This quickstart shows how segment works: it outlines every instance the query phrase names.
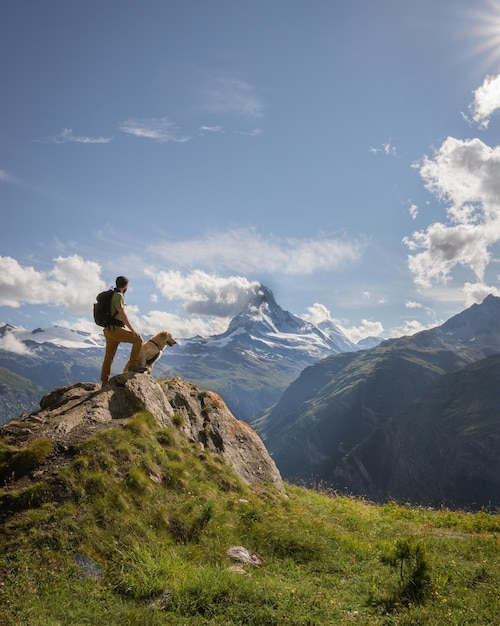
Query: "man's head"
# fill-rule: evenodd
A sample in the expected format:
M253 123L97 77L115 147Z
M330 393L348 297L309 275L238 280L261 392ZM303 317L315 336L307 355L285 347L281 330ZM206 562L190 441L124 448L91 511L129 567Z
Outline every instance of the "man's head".
M127 287L129 282L128 278L124 276L118 276L116 279L116 288L122 291L126 290Z

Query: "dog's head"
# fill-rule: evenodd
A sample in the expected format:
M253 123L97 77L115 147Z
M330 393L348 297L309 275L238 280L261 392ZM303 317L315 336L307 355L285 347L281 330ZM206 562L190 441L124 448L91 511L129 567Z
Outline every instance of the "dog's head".
M161 351L167 346L172 346L176 344L176 342L169 331L165 330L160 332L152 338L159 347Z

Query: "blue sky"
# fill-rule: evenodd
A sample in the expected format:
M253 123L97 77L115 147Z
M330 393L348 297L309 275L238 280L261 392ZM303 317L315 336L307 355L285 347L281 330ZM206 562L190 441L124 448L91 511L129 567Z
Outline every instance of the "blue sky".
M331 316L356 340L368 335L397 336L438 324L490 293L499 294L500 188L500 2L491 0L182 0L85 0L18 0L4 3L0 25L0 320L30 329L58 324L95 331L90 314L95 294L123 273L131 279L127 302L137 328L148 334L167 327L178 337L221 333L261 282L272 289L280 306L313 322Z

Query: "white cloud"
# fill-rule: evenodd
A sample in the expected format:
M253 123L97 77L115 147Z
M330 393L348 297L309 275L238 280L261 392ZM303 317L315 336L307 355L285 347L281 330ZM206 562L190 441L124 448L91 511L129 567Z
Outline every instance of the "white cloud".
M483 276L490 259L488 245L491 234L484 226L478 227L471 225L447 226L440 223L435 223L428 227L427 230L413 233L413 239L405 238L404 242L414 251L421 248L425 250L408 258L408 264L417 285L424 287L430 286L433 281L446 282L451 278L451 272L455 266L462 265L471 268L480 280Z
M197 336L207 337L223 333L227 328L229 320L224 318L213 317L209 318L205 317L180 315L157 310L154 310L143 316L138 320L137 327L142 334L153 335L162 330L166 329L170 331L175 338L191 338Z
M59 144L71 142L87 144L105 144L110 143L113 139L113 137L94 137L80 136L74 135L72 129L64 128L61 132L50 139L49 142Z
M420 309L424 311L425 311L428 316L436 314L435 313L433 309L423 305L422 303L414 301L408 301L405 303L405 307L409 309Z
M414 204L411 204L411 205L408 210L409 210L409 213L413 220L414 220L417 218L418 214L418 206Z
M130 119L119 124L119 129L123 132L138 137L151 139L161 143L169 142L184 143L190 140L190 137L183 134L177 126L166 117L159 118L139 119Z
M326 320L333 322L354 344L367 337L374 336L380 336L384 331L383 325L379 322L362 319L360 326L346 326L344 322L331 317L331 313L327 307L320 303L315 303L307 309L307 313L300 316L303 319L315 325L317 325Z
M326 306L319 303L315 303L306 309L307 313L300 316L303 319L315 325L317 325L326 320L331 320L331 316L330 312Z
M433 322L427 325L422 324L419 320L407 320L404 324L398 327L391 329L390 334L391 337L395 337L410 336L415 334L423 330L428 330L437 326L442 322Z
M236 134L244 135L245 136L249 136L253 137L261 135L263 132L263 130L259 128L256 128L249 131L235 131Z
M463 291L465 299L465 305L468 307L474 304L480 304L487 296L491 294L498 297L500 296L500 290L496 287L486 285L482 283L472 283L466 282L463 288Z
M262 118L264 106L262 99L255 92L254 88L248 83L238 78L222 75L210 76L202 92L203 103L202 108L206 111L212 114L223 115L230 115L238 117L251 118Z
M469 108L472 113L472 118L480 127L484 128L488 127L491 115L500 109L500 75L495 76L487 76L483 83L474 93L474 99Z
M452 270L458 265L469 268L480 281L491 259L490 247L500 241L500 147L490 148L478 139L464 141L448 137L432 159L425 157L420 165L420 173L427 188L448 205L446 212L447 223L435 222L423 230L403 239L413 254L409 256L409 267L418 286L430 286L433 281L445 282L450 279Z
M146 274L153 280L164 297L170 300L179 300L188 314L203 315L230 318L242 311L248 302L257 292L260 286L259 282L252 282L241 276L222 277L207 273L201 270L195 270L185 275L177 271L165 271L155 272L147 270Z
M371 147L370 150L373 154L377 154L381 153L390 156L397 156L397 148L390 141L383 144L379 147Z
M449 136L444 142L433 158L425 157L417 166L426 186L437 198L450 204L447 212L451 220L458 222L470 222L480 218L483 211L485 217L493 217L498 215L500 186L500 146L491 148L478 139L460 140Z
M365 245L365 241L340 238L319 237L315 239L283 239L271 236L263 237L252 229L235 229L211 234L205 237L181 242L168 242L154 246L151 250L170 264L185 267L197 266L219 272L226 271L247 274L252 272L265 273L277 273L305 275L324 270L334 270L359 260Z
M201 126L199 127L199 131L203 133L207 132L212 133L216 133L223 132L223 127L218 125L219 126Z
M22 266L14 259L10 257L0 257L0 306L5 306L17 308L24 304L43 304L63 306L70 312L79 313L90 313L88 304L94 301L96 293L104 288L104 282L99 278L100 267L97 263L86 261L79 256L75 255L68 257L59 257L54 260L54 267L49 271L39 271L30 266Z
M347 336L355 343L359 342L361 340L371 336L378 337L382 335L384 331L384 328L381 322L362 319L361 324L357 326L344 327L340 326Z
M0 338L0 350L4 350L8 352L12 352L16 354L25 355L31 354L29 348L21 341L12 334L7 332L4 336Z

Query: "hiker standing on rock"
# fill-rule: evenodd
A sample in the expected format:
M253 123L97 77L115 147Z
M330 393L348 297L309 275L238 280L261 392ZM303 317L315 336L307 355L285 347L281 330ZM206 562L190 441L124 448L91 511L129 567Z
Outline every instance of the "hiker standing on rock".
M135 330L129 320L124 308L125 306L124 295L127 290L129 282L128 278L124 276L118 276L116 279L116 285L111 299L110 322L104 329L104 334L106 342L106 349L101 371L101 381L103 386L109 382L112 364L119 344L123 342L132 344L130 357L125 369L131 371L139 366L139 354L143 343L141 335Z

